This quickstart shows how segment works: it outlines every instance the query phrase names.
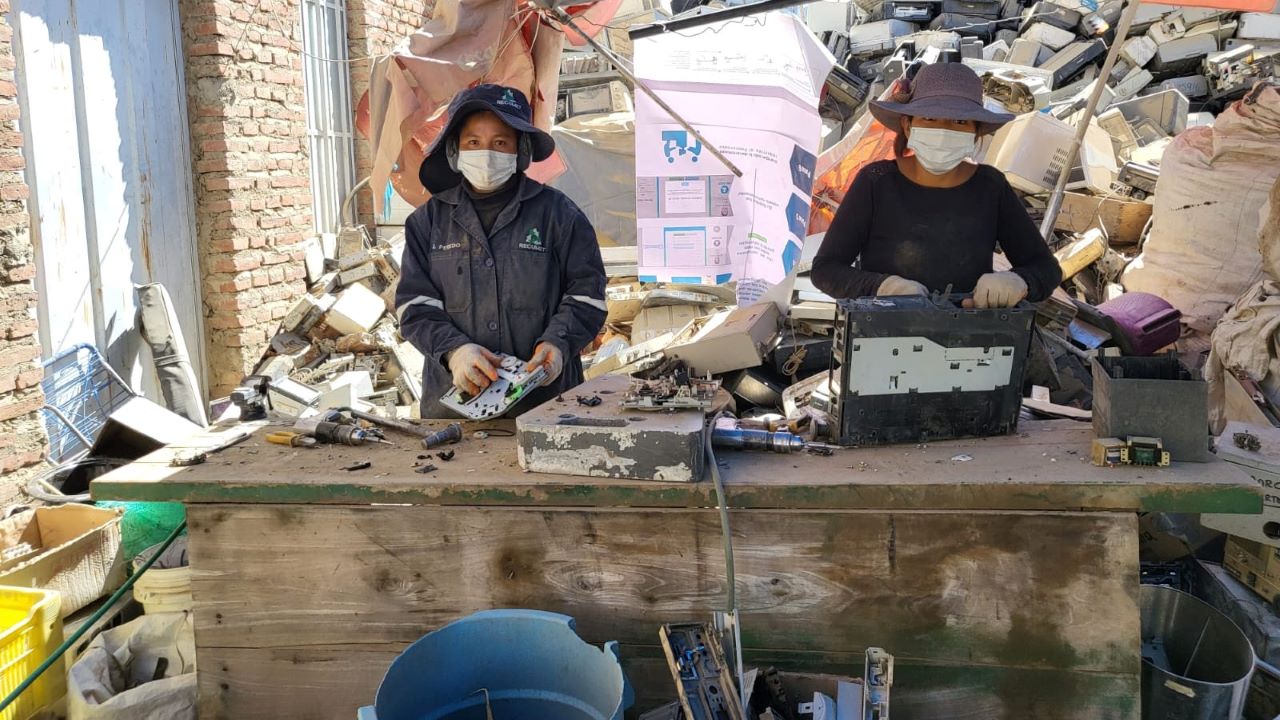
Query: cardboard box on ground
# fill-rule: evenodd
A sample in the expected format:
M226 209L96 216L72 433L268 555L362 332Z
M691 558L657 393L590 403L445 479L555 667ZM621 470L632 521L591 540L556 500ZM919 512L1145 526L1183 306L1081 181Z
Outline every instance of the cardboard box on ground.
M56 590L62 594L61 614L65 617L111 593L123 583L127 574L126 560L121 544L121 511L96 508L77 504L43 507L18 513L0 522L0 585Z

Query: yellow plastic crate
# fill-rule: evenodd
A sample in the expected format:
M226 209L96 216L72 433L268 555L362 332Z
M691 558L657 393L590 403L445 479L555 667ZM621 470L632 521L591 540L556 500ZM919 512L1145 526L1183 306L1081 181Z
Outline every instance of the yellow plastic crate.
M0 700L7 696L62 643L61 597L56 591L0 586ZM61 698L65 693L65 666L61 663L55 663L11 705L0 714L0 720L24 720L36 712Z

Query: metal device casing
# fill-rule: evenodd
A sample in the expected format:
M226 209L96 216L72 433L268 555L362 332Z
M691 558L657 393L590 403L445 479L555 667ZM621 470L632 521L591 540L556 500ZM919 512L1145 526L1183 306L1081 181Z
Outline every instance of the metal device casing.
M839 301L834 345L832 383L839 444L847 446L929 442L955 438L1010 434L1016 430L1021 403L1023 378L1035 315L1034 307L1024 301L1012 308L986 309L962 309L959 297L937 295L870 298Z
M486 420L501 416L524 398L528 391L538 387L546 378L546 369L541 367L529 372L523 370L524 362L512 356L501 355L501 364L497 371L498 378L479 394L469 399L464 399L461 391L453 387L441 400L442 404L467 419L477 421Z

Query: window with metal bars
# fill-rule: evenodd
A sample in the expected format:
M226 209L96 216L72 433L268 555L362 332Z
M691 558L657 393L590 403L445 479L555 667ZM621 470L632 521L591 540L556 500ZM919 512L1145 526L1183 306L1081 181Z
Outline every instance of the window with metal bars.
M302 0L304 85L315 227L318 232L338 232L342 223L341 203L355 183L354 116L349 77L345 0Z

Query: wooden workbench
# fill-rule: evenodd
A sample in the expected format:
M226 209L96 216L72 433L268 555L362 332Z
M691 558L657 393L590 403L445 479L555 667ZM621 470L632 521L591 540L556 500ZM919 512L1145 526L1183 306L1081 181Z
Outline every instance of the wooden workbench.
M705 618L724 605L725 583L720 528L712 483L681 484L536 475L519 470L512 438L466 439L431 475L412 472L422 450L402 436L397 447L294 449L264 443L259 435L190 469L169 467L173 446L92 482L95 499L187 502L203 718L353 718L357 706L370 703L387 664L410 642L455 618L492 607L528 607L572 614L587 641L619 640L641 711L672 697L671 681L655 641L660 623ZM1262 497L1247 476L1221 461L1156 468L1098 469L1087 463L1090 426L1066 421L1024 423L1017 437L842 451L831 457L721 453L731 513L746 660L800 670L860 674L862 649L880 645L897 656L894 718L1075 718L1136 720L1139 712L1138 511L1260 513ZM362 471L339 469L364 459L373 464Z

